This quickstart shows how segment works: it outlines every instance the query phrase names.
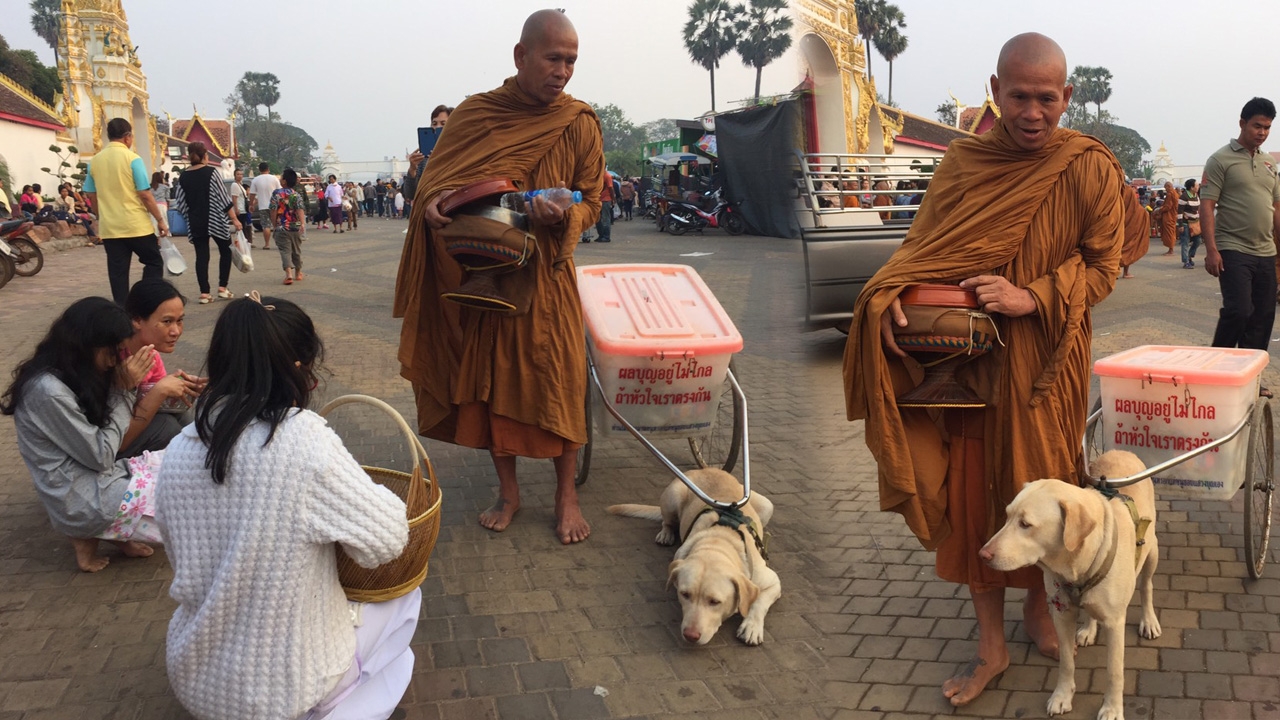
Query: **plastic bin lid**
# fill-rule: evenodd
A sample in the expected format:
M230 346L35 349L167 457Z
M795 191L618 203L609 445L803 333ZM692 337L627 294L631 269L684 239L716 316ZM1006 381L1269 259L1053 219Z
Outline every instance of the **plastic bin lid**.
M1094 362L1094 373L1101 376L1152 381L1232 386L1241 386L1253 381L1269 363L1269 355L1266 351L1249 349L1206 347L1145 345L1133 348Z
M605 264L577 268L578 282L587 330L595 347L602 352L613 355L638 356L664 355L693 356L731 354L743 349L743 339L731 319L699 275L690 266L671 264Z

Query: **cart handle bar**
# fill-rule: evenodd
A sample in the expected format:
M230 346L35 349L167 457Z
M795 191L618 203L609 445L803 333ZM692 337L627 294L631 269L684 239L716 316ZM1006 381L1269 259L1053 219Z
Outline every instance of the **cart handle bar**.
M734 502L717 501L708 495L689 478L675 465L620 413L606 397L594 364L588 355L588 365L592 381L599 392L606 409L617 421L695 494L705 503L718 510L729 510L741 508L750 500L750 471L747 405L746 397L731 370L727 370L727 376L731 383L735 397L742 401L743 423L743 430L741 442L741 450L743 465L743 481L744 493L742 498Z
M1088 474L1087 469L1080 474L1085 482L1100 489L1125 487L1142 481L1231 441L1237 437L1243 429L1251 424L1253 414L1251 410L1228 434L1188 452L1160 463L1137 474L1124 478L1114 479L1095 477ZM1086 429L1100 420L1102 411L1101 407L1086 419ZM1084 462L1088 463L1088 437L1090 433L1086 431L1082 444L1082 455Z

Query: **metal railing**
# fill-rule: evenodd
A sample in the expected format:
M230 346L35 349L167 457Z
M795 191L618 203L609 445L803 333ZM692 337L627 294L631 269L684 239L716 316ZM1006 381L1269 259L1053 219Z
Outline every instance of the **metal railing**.
M863 206L864 196L886 195L895 198L904 195L923 195L927 190L917 187L899 190L897 186L900 181L918 182L931 180L939 157L902 155L803 153L796 150L796 171L797 192L805 199L808 211L814 215L814 225L822 225L821 216L845 213L913 212L919 209L919 203ZM889 182L889 189L875 189L880 182ZM871 183L869 189L862 189L864 181Z

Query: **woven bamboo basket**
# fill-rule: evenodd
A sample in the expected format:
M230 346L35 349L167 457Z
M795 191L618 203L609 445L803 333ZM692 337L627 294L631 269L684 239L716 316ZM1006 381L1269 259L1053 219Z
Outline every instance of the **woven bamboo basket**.
M395 421L415 455L413 473L366 466L362 466L373 481L391 490L406 503L409 528L408 542L401 556L370 570L359 566L338 545L337 556L339 578L348 599L361 602L382 602L403 596L422 584L427 574L428 563L439 534L442 497L435 471L420 441L401 415L387 403L369 396L354 394L339 397L326 404L318 413L325 418L339 406L356 403L370 405L383 411Z

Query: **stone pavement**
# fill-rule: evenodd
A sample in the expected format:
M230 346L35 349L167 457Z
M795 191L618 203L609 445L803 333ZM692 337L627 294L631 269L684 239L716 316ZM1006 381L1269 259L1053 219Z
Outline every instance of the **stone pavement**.
M424 591L423 617L415 640L416 676L401 705L407 718L810 718L1041 717L1055 673L1050 663L1029 652L1012 592L1008 625L1015 665L973 706L955 711L943 702L937 685L974 652L976 629L961 589L935 579L931 561L896 516L878 512L873 463L861 440L861 425L844 422L839 363L844 338L834 331L800 332L803 265L796 241L708 234L673 239L638 221L615 225L613 244L580 245L579 262L674 262L692 265L702 274L747 340L735 363L749 400L753 486L775 500L770 562L783 579L783 596L767 618L765 644L749 649L734 638L735 619L706 647L688 648L679 637L677 602L664 583L671 550L652 544L655 528L645 521L608 516L602 508L616 502L654 502L670 476L631 438L599 440L582 500L594 534L582 545L561 548L551 533L553 482L550 462L521 462L523 508L508 531L495 535L476 525L476 513L490 502L497 483L487 454L432 442L427 445L445 494L443 526ZM0 720L186 718L164 680L164 634L173 606L166 593L171 572L162 552L145 561L118 559L96 576L75 572L68 544L50 530L16 451L11 424L4 420L0 433ZM1129 718L1280 717L1280 579L1244 580L1240 503L1160 503L1161 562L1156 602L1166 634L1158 641L1139 641L1130 629L1126 693ZM258 271L232 277L233 292L259 288L297 301L312 314L327 344L325 399L354 391L381 397L412 419L412 397L394 362L399 325L388 312L404 224L371 219L353 234L313 234L304 249L309 280L280 287L274 251L257 254ZM1204 344L1212 328L1218 300L1213 279L1154 254L1143 260L1094 316L1098 355L1149 342ZM26 356L56 313L74 298L108 290L100 248L50 252L39 277L14 279L0 294L0 371ZM409 454L390 422L370 410L342 408L331 421L362 463L404 468ZM168 367L198 370L220 304L188 306L187 331ZM1102 654L1091 647L1080 652L1075 717L1093 717L1100 702ZM662 450L685 467L692 461L682 442L665 441ZM182 277L177 284L194 298L194 278Z

